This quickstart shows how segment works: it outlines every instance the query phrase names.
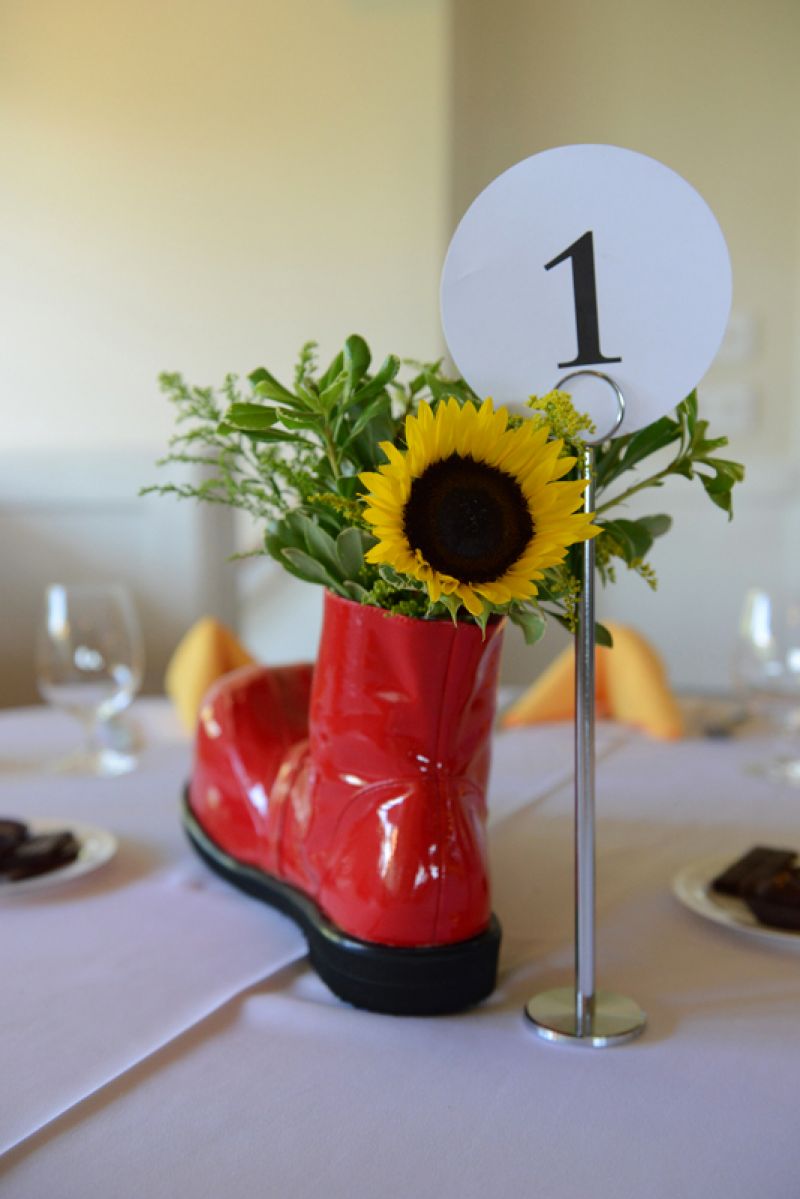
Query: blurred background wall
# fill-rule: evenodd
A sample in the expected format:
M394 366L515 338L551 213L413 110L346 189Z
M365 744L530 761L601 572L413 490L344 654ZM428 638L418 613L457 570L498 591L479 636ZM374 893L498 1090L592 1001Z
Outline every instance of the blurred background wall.
M288 374L297 347L311 336L330 354L350 331L364 332L379 355L436 356L442 349L437 297L439 271L450 234L474 195L513 161L549 146L576 141L609 141L651 154L683 174L710 202L728 238L734 265L734 313L726 345L701 390L703 407L750 469L733 526L687 483L657 494L644 508L674 512L677 527L653 558L662 580L656 597L637 579L626 580L604 599L603 612L636 624L656 640L681 686L725 688L737 609L747 583L789 581L796 572L800 274L799 6L795 0L638 0L567 0L561 5L530 0L173 0L4 0L0 5L0 390L3 418L0 428L0 704L34 698L30 665L38 590L50 577L127 577L145 611L153 688L183 624L208 607L237 620L250 645L275 661L313 652L320 598L313 588L292 585L269 562L224 565L224 546L254 544L256 532L177 514L171 500L132 503L137 481L149 482L173 425L154 379L162 369L180 369L193 381L208 384L263 363ZM507 653L506 676L526 680L561 644L555 635L533 653Z
M448 8L427 0L227 0L2 0L0 38L3 182L0 196L4 350L0 364L0 388L13 422L3 430L5 448L161 448L171 430L171 415L153 383L159 370L180 369L196 381L216 382L229 370L250 370L265 357L287 371L300 344L313 335L332 350L355 328L377 342L429 354L439 349L437 294L449 169Z
M322 593L293 582L269 564L228 565L217 513L168 500L136 501L137 485L157 479L153 463L173 430L172 414L155 384L159 370L182 370L193 383L209 384L264 363L288 375L300 344L314 337L331 356L350 332L361 331L380 354L439 355L438 278L448 227L451 10L439 0L137 0L1 0L0 9L0 385L3 419L0 425L0 703L35 699L32 665L36 606L44 582L96 576L127 579L147 620L148 687L159 687L168 651L191 620L207 608L231 618L238 598L243 631L257 649L275 659L313 654ZM257 543L256 530L239 529L244 547ZM207 569L208 554L216 554L216 578Z
M800 91L800 4L795 0L567 0L559 5L542 0L460 0L454 7L452 212L454 222L495 175L520 158L560 143L611 142L654 156L682 174L711 205L727 238L733 264L734 302L726 343L699 390L702 413L732 440L728 456L747 463L748 481L735 495L736 520L730 525L695 487L681 480L639 496L630 513L669 511L676 518L672 532L652 553L660 581L655 595L635 576L624 577L598 601L600 614L635 624L656 642L682 687L730 687L731 652L743 593L752 584L800 586L796 547L800 530L800 256ZM525 670L525 656L507 653L507 668ZM534 652L537 661L550 654L555 637Z

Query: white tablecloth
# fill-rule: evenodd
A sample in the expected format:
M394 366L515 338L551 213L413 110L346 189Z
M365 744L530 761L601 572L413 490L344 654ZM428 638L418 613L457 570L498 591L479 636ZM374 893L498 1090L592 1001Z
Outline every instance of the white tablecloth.
M164 704L139 705L150 743L140 771L121 780L72 782L36 774L2 774L2 758L67 738L70 729L44 710L0 716L0 773L3 813L78 819L112 829L122 841L117 861L80 882L2 904L4 983L0 993L2 1075L0 1193L15 1199L245 1195L349 1197L531 1195L548 1199L648 1199L792 1197L800 1193L800 1142L794 1097L800 1061L800 946L753 939L706 922L681 907L670 893L670 878L685 863L717 851L733 856L756 841L800 845L800 793L752 778L743 768L766 748L753 738L660 745L610 726L600 731L598 781L598 967L600 984L631 994L648 1010L649 1026L641 1040L606 1052L554 1046L536 1040L520 1013L531 993L569 980L572 954L570 729L561 726L498 735L491 795L495 907L505 928L501 980L493 999L471 1013L440 1019L398 1019L354 1011L333 998L305 965L302 940L289 922L216 880L186 847L177 824L177 795L190 759Z

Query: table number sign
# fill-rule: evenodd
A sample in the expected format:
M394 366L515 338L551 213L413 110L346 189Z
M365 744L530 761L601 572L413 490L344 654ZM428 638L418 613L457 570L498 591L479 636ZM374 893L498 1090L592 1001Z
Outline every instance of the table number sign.
M524 160L494 180L474 201L455 232L444 266L441 293L443 327L452 358L476 394L516 404L557 387L567 387L579 410L588 412L598 430L594 440L586 440L581 467L586 486L583 508L594 512L594 447L621 431L627 434L651 424L677 405L707 372L723 337L731 304L731 270L726 244L714 216L702 198L675 172L649 157L613 146L580 145L556 148ZM576 638L575 797L575 985L548 990L532 998L524 1011L537 1033L546 1040L604 1048L630 1040L642 1031L646 1015L629 997L595 988L595 687L594 540L582 546L582 582Z
M508 404L549 391L563 372L590 368L611 373L626 398L625 433L633 432L666 414L701 380L717 352L727 324L731 300L731 269L725 241L713 213L695 190L670 168L644 155L614 146L580 145L555 148L521 161L494 180L472 203L453 236L442 273L441 306L446 343L461 373L478 394ZM575 380L576 406L589 412L600 430L607 426L610 410L608 389L592 378Z

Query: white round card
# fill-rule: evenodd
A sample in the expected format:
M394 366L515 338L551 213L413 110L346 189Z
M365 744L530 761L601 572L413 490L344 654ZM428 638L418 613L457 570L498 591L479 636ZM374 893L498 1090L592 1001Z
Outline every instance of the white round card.
M630 433L667 413L696 386L712 362L724 334L730 310L732 281L729 256L722 232L708 205L682 177L652 158L611 145L575 145L548 150L520 162L495 179L472 203L453 236L444 266L441 290L442 321L449 350L460 372L479 396L508 404L546 393L567 373L584 370L600 371L612 377L624 394L627 412L619 433ZM611 427L617 407L612 390L591 376L567 384L579 408L590 413L600 433Z

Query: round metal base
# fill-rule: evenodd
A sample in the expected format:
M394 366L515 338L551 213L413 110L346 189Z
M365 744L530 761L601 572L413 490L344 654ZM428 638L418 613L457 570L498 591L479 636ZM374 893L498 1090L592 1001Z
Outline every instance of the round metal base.
M610 1047L632 1040L642 1032L646 1022L645 1012L632 1000L619 994L602 990L595 993L592 1010L586 1013L583 1030L579 1033L576 1016L576 997L574 987L561 987L541 993L531 999L523 1010L537 1035L546 1040L596 1048Z

